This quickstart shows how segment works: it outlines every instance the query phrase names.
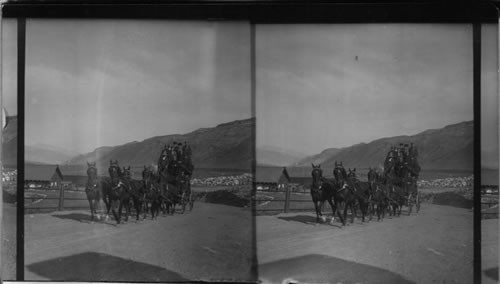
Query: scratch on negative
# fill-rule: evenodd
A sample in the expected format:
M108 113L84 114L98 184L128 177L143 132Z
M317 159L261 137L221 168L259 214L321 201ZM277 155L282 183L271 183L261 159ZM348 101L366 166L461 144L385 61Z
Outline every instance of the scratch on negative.
M204 246L203 245L203 249L204 249L212 253L217 254L217 251L214 250L208 247Z
M440 252L436 250L431 248L427 248L427 250L437 255L443 256L443 253Z

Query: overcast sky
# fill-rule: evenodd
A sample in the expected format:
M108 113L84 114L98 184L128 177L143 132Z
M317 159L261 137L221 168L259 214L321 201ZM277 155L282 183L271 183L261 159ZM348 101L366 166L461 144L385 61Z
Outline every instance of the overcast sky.
M2 102L3 106L7 111L9 115L13 115L17 114L17 24L15 19L2 19L2 37L1 44L2 56L1 60L2 68L2 80L1 84L2 96Z
M428 129L436 128L473 119L473 104L472 25L379 24L338 25L258 25L256 29L257 85L256 89L257 147L269 146L280 147L285 150L308 154L317 153L329 147L343 147L384 137L400 135L412 135Z
M78 152L90 151L100 146L118 145L159 135L182 134L204 127L213 127L218 124L251 117L250 68L250 29L248 24L239 23L99 20L28 20L26 35L26 145L46 144Z

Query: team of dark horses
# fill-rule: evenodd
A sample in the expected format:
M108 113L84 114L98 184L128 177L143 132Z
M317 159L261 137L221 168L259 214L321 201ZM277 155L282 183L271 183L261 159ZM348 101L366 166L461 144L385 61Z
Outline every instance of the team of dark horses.
M152 219L158 218L161 210L165 215L176 213L176 205L180 205L182 214L187 209L192 210L193 204L190 181L194 167L191 161L191 150L185 144L180 152L177 147L165 146L160 155L157 172L151 167L144 166L142 173L142 180L132 179L131 167L120 167L117 161L110 160L108 171L109 176L99 176L95 163L88 163L86 192L90 207L92 221L98 216L97 209L103 200L106 208L106 219L111 211L118 225L122 220L122 214L125 209L124 221L127 221L133 207L136 213L136 220L140 220L141 213L145 220L149 212Z
M400 147L392 147L384 163L384 171L380 172L373 168L369 169L367 181L360 181L357 176L356 169L346 171L342 163L335 162L333 173L334 179L325 179L321 166L312 164L312 177L311 194L315 207L317 223L325 219L322 213L322 208L325 202L329 202L333 215L331 221L332 223L336 214L343 225L346 225L347 212L350 208L352 224L358 208L361 212L362 223L368 216L371 221L375 214L378 221L384 219L386 212L394 216L400 216L403 206L408 206L408 215L411 214L413 206L416 205L416 213L420 208L420 200L417 188L417 180L420 169L416 160L417 156L416 148L412 144L410 148ZM343 212L340 211L343 206Z

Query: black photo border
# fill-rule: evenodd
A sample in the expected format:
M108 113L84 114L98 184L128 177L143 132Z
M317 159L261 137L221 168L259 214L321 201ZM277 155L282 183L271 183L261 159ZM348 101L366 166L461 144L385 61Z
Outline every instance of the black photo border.
M16 18L18 25L17 83L18 117L18 177L17 181L18 191L23 188L24 174L24 158L25 46L25 31L26 19L32 18L97 19L154 19L228 21L245 21L251 24L251 44L255 43L254 24L267 24L278 23L282 24L309 23L455 23L471 24L473 28L473 77L474 141L474 270L474 283L481 283L481 206L480 199L481 175L481 25L488 23L498 23L498 11L500 0L466 1L420 1L416 0L408 1L389 0L383 2L374 0L314 1L272 1L268 0L242 1L117 1L79 1L36 1L22 0L2 3L2 18ZM24 203L22 191L17 193L17 252L16 281L24 281ZM255 48L251 47L251 80L252 110L255 116ZM254 234L255 262L254 272L257 273L256 238ZM253 226L255 232L256 226L254 217ZM252 134L255 140L255 128Z

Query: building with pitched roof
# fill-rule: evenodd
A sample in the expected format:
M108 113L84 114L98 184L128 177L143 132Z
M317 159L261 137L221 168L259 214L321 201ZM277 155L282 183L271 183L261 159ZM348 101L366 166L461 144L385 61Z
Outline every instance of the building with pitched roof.
M258 191L260 189L279 190L283 190L287 189L290 181L290 177L285 167L281 167L259 166L256 168L255 179L255 183Z
M25 188L58 188L61 184L62 179L63 181L63 176L58 166L56 165L43 165L29 164L25 164L24 171L24 180Z

